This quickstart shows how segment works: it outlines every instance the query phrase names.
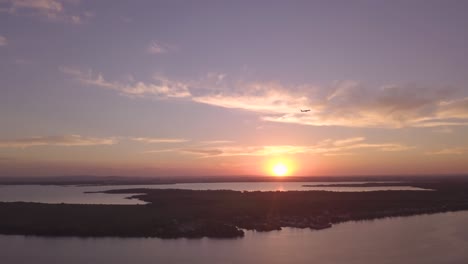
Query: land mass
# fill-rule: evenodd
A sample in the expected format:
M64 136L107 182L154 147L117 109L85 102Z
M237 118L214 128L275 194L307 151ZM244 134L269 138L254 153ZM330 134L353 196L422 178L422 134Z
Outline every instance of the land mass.
M468 181L460 181L404 183L408 185L432 190L434 191L387 191L353 192L303 191L273 192L246 192L223 190L201 191L197 190L157 189L131 189L109 190L104 193L114 193L135 194L131 198L146 201L146 205L83 205L27 203L22 202L0 203L0 233L5 234L39 235L44 236L75 236L92 237L109 236L124 237L197 238L201 237L228 238L242 237L244 233L243 229L261 231L279 230L283 227L290 227L319 229L328 228L337 223L355 220L367 220L388 217L405 216L464 210L468 210Z
M301 186L304 187L396 187L409 186L409 184L412 184L413 186L410 187L414 187L414 185L419 185L417 183L399 182L366 182L364 183L341 183L321 184L305 184ZM426 183L425 186L427 186Z
M95 185L155 185L166 184L189 183L244 182L338 182L390 182L388 181L409 182L446 181L446 180L455 181L464 180L468 179L468 175L421 175L417 176L391 175L384 175L374 176L370 175L364 176L297 176L280 177L260 176L190 176L159 177L112 176L75 175L75 176L36 177L0 177L0 185Z

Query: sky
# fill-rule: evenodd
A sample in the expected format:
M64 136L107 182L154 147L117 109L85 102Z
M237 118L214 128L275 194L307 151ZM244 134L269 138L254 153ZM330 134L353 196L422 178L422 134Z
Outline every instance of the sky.
M468 1L382 1L378 0L326 1L176 1L0 0L0 176L120 175L125 176L205 176L228 175L272 175L274 165L280 163L288 169L286 174L299 176L332 175L468 174L468 29Z

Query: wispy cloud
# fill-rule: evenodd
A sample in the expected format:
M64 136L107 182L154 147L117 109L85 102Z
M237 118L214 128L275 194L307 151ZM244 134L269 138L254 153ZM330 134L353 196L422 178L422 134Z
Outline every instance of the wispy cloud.
M257 83L253 86L248 84L238 88L211 94L204 95L192 98L197 102L227 108L233 108L260 113L262 119L266 121L289 123L318 126L373 127L389 128L408 127L426 127L468 125L468 93L451 87L426 87L389 85L375 88L367 87L359 82L349 81L337 82L327 87L322 87L307 85L292 87L285 87L276 83ZM312 111L305 113L299 112L300 108L307 108Z
M188 149L179 149L178 151L187 153L191 154L207 156L211 156L222 155L223 153L223 151L218 149L202 149L194 148L190 148Z
M190 141L188 139L178 138L158 138L140 137L135 137L131 138L131 139L138 142L147 143L181 143Z
M239 109L257 112L267 114L279 114L290 113L293 108L295 112L308 104L307 97L294 92L286 90L274 83L253 83L251 84L245 84L241 93L227 91L214 94L201 95L193 98L193 101L206 104L227 108Z
M91 12L87 11L83 13L76 13L70 12L66 6L70 6L74 5L79 4L80 0L72 0L74 1L66 0L3 0L0 4L2 4L2 10L6 10L8 13L18 15L24 15L37 16L45 18L51 21L58 21L67 22L75 24L80 24L87 20L95 15Z
M466 147L453 147L451 148L446 148L439 150L434 151L426 152L427 155L460 155L464 154L468 152L468 148Z
M8 43L6 37L2 36L1 34L0 37L0 46L6 46Z
M207 77L192 81L178 81L160 76L154 76L154 83L136 82L126 84L106 81L102 75L89 72L85 74L80 71L63 69L63 71L72 75L83 83L117 90L124 95L136 97L162 97L185 98L197 103L205 104L224 108L237 109L257 113L261 119L265 121L317 126L370 127L377 128L432 127L464 126L468 125L468 91L451 87L428 87L393 85L388 85L377 87L370 87L355 81L345 81L335 82L328 86L318 86L309 84L294 86L285 86L275 82L255 82L229 81L223 74L209 74ZM310 109L309 113L299 111L305 108Z
M333 157L338 156L350 156L355 154L351 152L328 152L330 153L325 153L322 155L327 156Z
M161 54L169 52L170 49L172 49L172 47L159 41L153 40L147 47L146 51L151 54Z
M206 141L202 141L200 142L201 144L212 145L223 144L227 144L234 143L234 141L226 140L210 140Z
M359 142L363 141L366 139L363 137L353 137L355 138L350 138L342 140L338 140L334 142L334 145L337 146L343 146L348 145Z
M391 152L404 151L412 149L414 149L414 147L401 144L397 143L384 143L372 144L366 143L368 144L362 144L348 145L341 147L338 148L341 149L349 149L347 150L354 149L375 149L380 151Z
M99 73L95 73L90 70L86 72L73 68L67 67L60 67L59 69L64 73L72 76L77 80L85 84L115 90L119 92L122 95L133 97L171 98L182 98L191 96L188 87L186 83L171 80L159 75L153 75L153 82L149 83L132 81L126 83L122 82L111 82L104 79L103 75Z
M159 153L176 152L180 152L180 148L168 148L164 149L157 149L144 151L141 153L148 154L155 153Z
M386 152L391 151L405 151L415 148L413 147L398 143L362 143L365 139L361 137L357 138L334 140L330 139L324 140L312 145L276 145L254 146L234 146L226 145L215 147L195 147L177 148L162 150L165 152L178 152L188 154L198 155L202 157L242 156L268 156L283 155L306 154L321 154L329 156L348 155L356 154L351 152L357 150L365 150L382 151ZM150 153L161 152L161 150Z
M23 138L8 140L0 140L0 148L24 148L36 146L83 146L106 145L112 145L117 143L117 140L114 138L104 138L88 137L77 135L65 135L63 136L43 136Z

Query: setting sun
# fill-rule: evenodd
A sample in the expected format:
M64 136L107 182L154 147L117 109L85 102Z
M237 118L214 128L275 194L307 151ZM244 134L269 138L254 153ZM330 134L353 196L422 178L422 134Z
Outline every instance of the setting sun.
M274 175L277 176L285 176L288 172L288 168L282 163L278 163L274 165L272 169Z

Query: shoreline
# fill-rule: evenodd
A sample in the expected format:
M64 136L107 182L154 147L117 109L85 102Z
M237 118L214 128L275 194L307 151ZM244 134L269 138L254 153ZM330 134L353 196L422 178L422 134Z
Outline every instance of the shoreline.
M318 231L332 228L336 225L345 223L354 222L371 221L395 218L402 218L425 215L430 215L468 211L468 206L457 209L430 210L415 212L401 212L397 214L391 214L369 217L360 217L351 219L343 219L333 222L326 223L321 226L297 225L280 225L278 226L266 223L258 223L251 226L243 227L222 224L210 222L202 227L209 229L201 230L205 233L185 233L179 232L178 234L174 233L169 233L135 234L101 234L97 233L91 234L78 234L73 232L60 234L55 232L34 232L10 230L5 230L0 228L0 235L11 236L29 236L49 238L76 237L74 238L148 238L171 239L200 239L204 238L215 239L236 239L243 238L246 231L261 232L282 231L283 228L307 229L311 231ZM0 207L3 205L0 202Z
M0 202L0 215L9 217L0 218L0 233L7 234L51 236L104 237L148 237L171 238L238 238L244 235L243 229L259 231L280 230L284 227L319 229L331 228L335 224L351 221L370 220L392 217L408 216L468 210L468 184L427 183L425 187L431 187L435 191L387 191L353 192L303 191L269 192L246 192L223 190L198 191L194 190L154 189L116 189L102 192L111 193L131 194L130 198L148 202L144 205L91 205L69 204L51 204L16 202Z
M368 219L363 219L349 220L332 224L332 226L328 228L317 229L297 227L285 226L278 230L276 229L272 230L262 231L251 229L239 228L239 230L243 231L244 235L235 237L216 237L204 236L188 237L184 236L176 237L169 237L147 236L117 236L113 235L103 236L90 236L68 235L47 235L12 233L6 233L0 232L0 236L16 236L40 238L50 239L59 238L93 239L150 239L173 240L185 239L190 240L210 239L211 240L223 240L242 239L245 235L245 232L257 232L262 233L273 232L275 231L280 232L284 229L294 229L307 230L312 232L324 230L333 228L338 225L350 223L356 223L378 221L380 220L406 218L422 216L428 216L442 214L446 214L468 212L468 209L461 209L463 210L433 212L429 213L421 213L417 214L405 215L388 216L376 218Z
M261 176L209 176L201 177L197 176L189 177L178 176L170 177L137 177L115 176L69 176L47 177L25 177L21 178L13 177L0 177L0 186L5 185L35 185L76 186L108 186L131 185L162 185L188 183L225 183L230 182L234 183L243 182L340 182L373 182L378 183L393 182L397 183L406 182L424 183L429 182L452 181L468 181L468 175L432 175L361 175L339 176L289 176L283 177Z

